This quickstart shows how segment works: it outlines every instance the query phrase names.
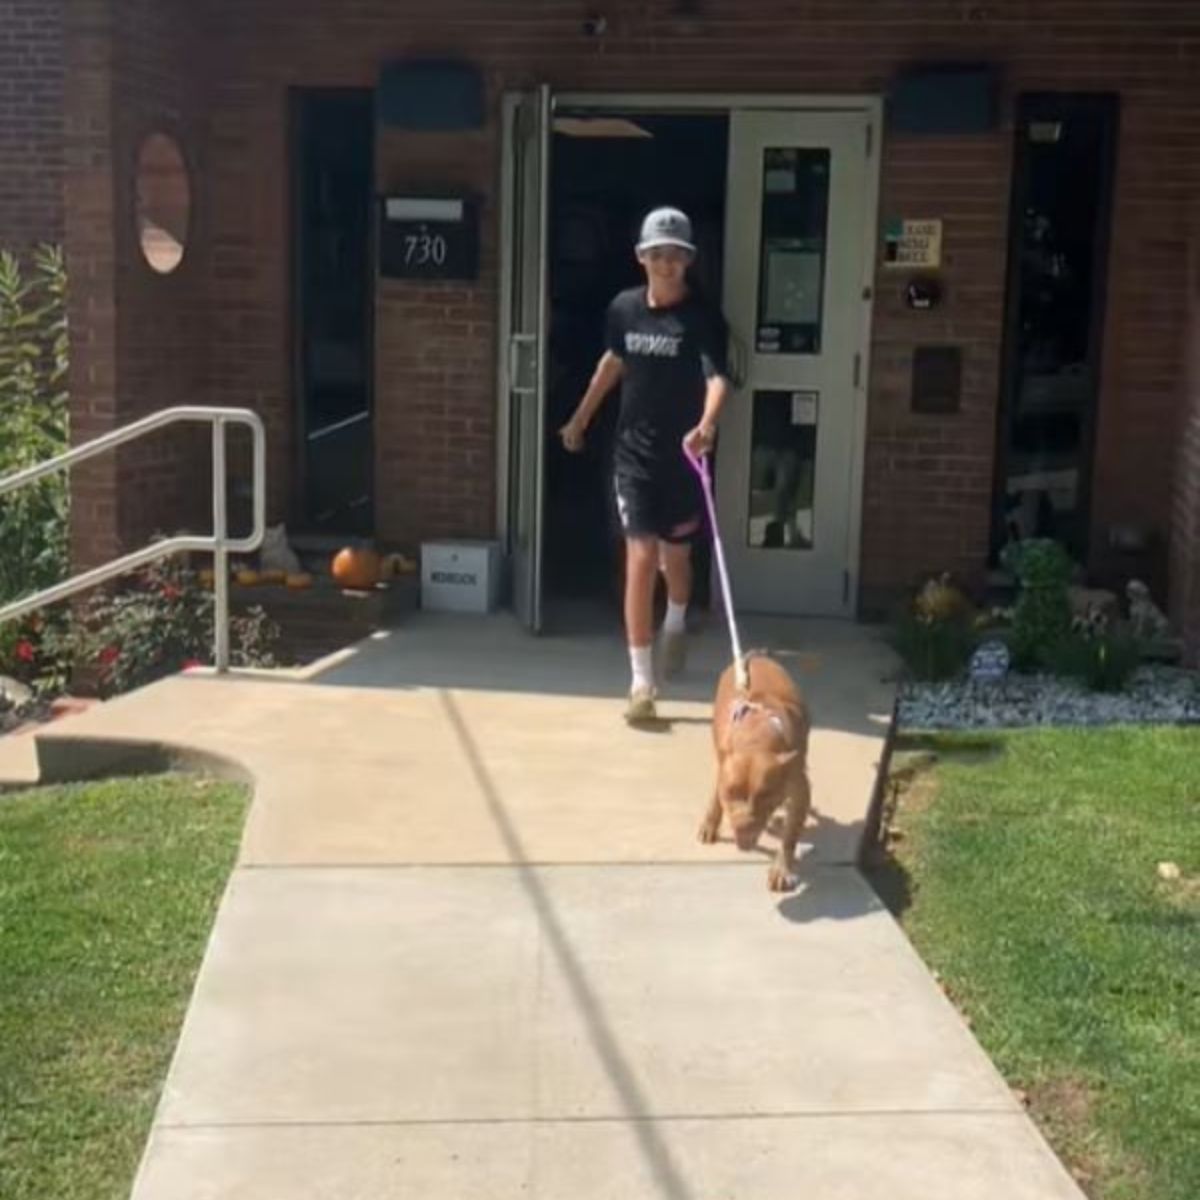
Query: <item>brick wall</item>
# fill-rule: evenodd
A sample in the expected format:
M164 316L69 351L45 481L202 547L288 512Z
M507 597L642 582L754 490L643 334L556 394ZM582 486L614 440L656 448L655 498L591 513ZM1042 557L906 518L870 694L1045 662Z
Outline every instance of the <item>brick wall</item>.
M1171 616L1183 635L1188 661L1200 667L1200 213L1198 209L1189 261L1189 304L1184 346L1186 365L1180 423L1171 546Z
M271 512L285 513L292 448L288 240L288 89L293 86L373 86L381 60L419 54L459 54L484 64L492 112L488 134L449 139L381 135L381 182L436 185L466 180L484 190L485 270L473 288L381 284L377 294L378 531L387 540L483 531L493 520L489 471L494 458L493 370L498 157L496 115L501 91L545 80L560 89L883 93L896 68L914 60L998 60L1006 68L1005 127L993 135L943 140L887 138L880 215L942 216L948 299L935 314L912 315L883 279L876 308L864 517L864 591L883 592L944 567L978 578L986 555L1004 282L1012 97L1020 90L1120 90L1123 102L1094 512L1098 546L1112 519L1138 519L1165 533L1171 508L1169 472L1146 468L1171 458L1179 391L1186 194L1198 183L1200 131L1193 86L1200 59L1200 7L1188 0L979 0L928 0L917 12L908 0L708 0L694 29L674 21L668 1L616 0L604 6L611 30L601 42L582 36L580 6L527 1L446 0L435 8L324 0L207 0L211 89L202 191L210 339L205 376L210 396L260 409L271 433ZM927 340L961 344L965 351L963 413L951 418L915 417L907 409L912 345Z
M423 286L383 279L378 288L376 324L377 389L376 393L377 525L389 538L403 543L426 537L490 535L494 529L495 295L497 262L495 221L485 223L479 281L471 286L436 284ZM442 187L490 191L497 168L498 133L494 125L486 131L460 138L416 136L383 129L377 145L377 177L381 191L395 191L432 177Z
M69 281L71 430L73 441L84 442L116 426L116 259L114 237L112 82L113 17L108 0L70 0L64 38L71 86L66 89L64 115L66 130L65 222ZM72 558L77 567L89 566L118 554L117 460L109 455L72 471Z
M881 211L902 216L944 216L944 303L932 312L914 312L903 300L904 275L881 272L877 280L867 438L863 536L862 599L867 609L885 608L893 591L931 570L947 569L974 583L979 578L990 536L993 461L1004 298L1011 134L966 139L892 138L884 145ZM963 347L962 410L952 417L911 413L910 398L913 345L941 343Z
M202 205L196 204L182 264L168 276L154 273L140 250L136 208L136 166L142 141L149 133L166 132L180 144L194 183L202 176L204 148L200 25L188 0L71 0L66 36L71 83L67 97L69 152L67 182L69 267L71 278L73 434L78 442L167 406L204 400L208 397L207 272ZM203 512L211 507L200 483L207 473L206 446L197 430L158 434L81 473L75 485L74 544L77 562L95 560L142 543L152 532L171 532L183 524L208 526Z
M0 247L21 251L38 242L61 243L64 231L63 181L64 167L63 78L64 60L63 0L0 0Z
M193 0L119 0L114 79L115 145L114 181L118 312L117 332L119 412L123 422L168 406L207 400L207 250L205 206L194 196L183 260L174 272L162 276L151 269L142 254L136 216L137 159L145 137L164 132L177 142L186 163L193 193L202 189L205 159L202 29ZM161 434L133 446L121 455L120 526L123 542L135 545L156 532L171 532L182 523L206 529L211 525L207 472L207 430L193 429Z

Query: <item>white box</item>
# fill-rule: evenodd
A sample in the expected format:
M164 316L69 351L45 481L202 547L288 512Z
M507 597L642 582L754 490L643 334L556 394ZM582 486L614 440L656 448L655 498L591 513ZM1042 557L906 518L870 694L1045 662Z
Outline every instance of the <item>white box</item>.
M496 609L500 592L502 557L499 543L494 541L454 540L424 543L421 548L421 605L423 609L452 612L487 613Z

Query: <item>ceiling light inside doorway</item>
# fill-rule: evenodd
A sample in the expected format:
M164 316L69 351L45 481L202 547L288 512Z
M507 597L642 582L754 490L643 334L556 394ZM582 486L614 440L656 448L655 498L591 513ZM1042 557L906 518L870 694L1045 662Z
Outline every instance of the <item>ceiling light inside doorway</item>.
M611 138L652 138L653 134L630 120L620 117L597 117L593 118L560 116L554 119L553 126L554 132L573 137Z
M1029 127L1029 140L1036 144L1056 144L1062 139L1063 125L1058 121L1031 121Z

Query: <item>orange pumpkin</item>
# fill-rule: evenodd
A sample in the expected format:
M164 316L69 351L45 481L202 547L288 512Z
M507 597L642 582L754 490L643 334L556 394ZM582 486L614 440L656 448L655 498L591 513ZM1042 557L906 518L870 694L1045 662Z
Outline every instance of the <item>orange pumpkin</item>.
M310 588L313 583L313 578L311 574L302 572L286 575L286 585L289 589L298 590L304 590Z
M343 588L353 590L369 590L379 582L383 566L379 555L374 549L345 547L336 554L331 565L331 573L336 583Z

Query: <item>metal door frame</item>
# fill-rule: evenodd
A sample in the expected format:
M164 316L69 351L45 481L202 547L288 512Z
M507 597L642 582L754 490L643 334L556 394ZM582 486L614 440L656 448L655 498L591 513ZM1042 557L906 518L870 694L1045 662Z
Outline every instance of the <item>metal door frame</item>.
M868 116L869 156L874 168L867 171L862 237L868 252L863 255L862 297L858 343L861 365L860 385L855 389L854 442L850 486L848 563L853 611L857 614L861 559L867 416L876 271L879 258L879 204L883 127L883 98L872 94L743 93L739 92L688 93L626 92L553 92L542 84L551 119L558 108L591 110L598 113L635 110L661 112L731 113L735 110L799 110L815 112L861 112ZM502 336L497 343L497 415L496 506L498 535L505 544L510 534L508 508L510 436L508 347ZM501 150L499 328L502 334L510 327L513 249L506 232L511 228L512 158L505 144ZM520 92L511 92L503 97L504 130ZM543 172L547 225L549 170ZM543 318L547 300L543 278ZM539 504L543 492L539 481Z
M496 510L498 536L509 555L514 603L516 590L515 564L511 556L513 533L510 508L513 369L513 286L516 268L512 229L518 214L514 209L516 186L516 139L510 132L520 105L532 96L538 96L543 140L536 202L540 211L540 240L535 271L538 281L535 382L538 456L533 501L535 507L532 564L530 630L539 633L542 623L542 567L543 545L542 514L544 503L545 427L549 295L548 290L549 152L553 98L548 83L532 89L508 92L502 97L502 118L499 291L497 353L497 411Z

